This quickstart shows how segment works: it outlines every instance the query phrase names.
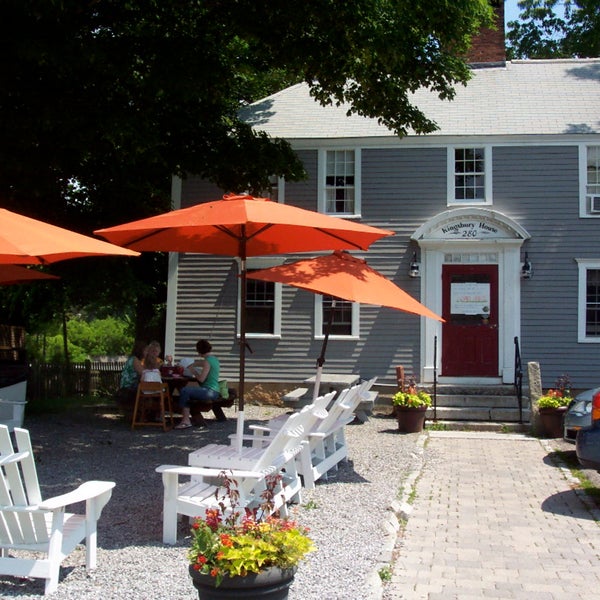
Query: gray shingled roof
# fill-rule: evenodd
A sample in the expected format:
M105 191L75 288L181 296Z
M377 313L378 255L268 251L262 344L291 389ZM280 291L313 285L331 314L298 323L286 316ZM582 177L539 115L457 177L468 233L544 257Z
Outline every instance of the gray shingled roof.
M578 60L548 60L508 62L505 67L490 67L477 69L466 87L459 86L454 101L442 101L427 90L421 90L414 96L416 105L441 128L431 136L482 135L544 135L600 133L600 59L582 59ZM245 120L272 136L290 139L319 139L389 137L394 135L388 129L377 124L377 120L355 116L346 116L347 107L322 107L309 96L307 84L297 84L243 109L242 115Z

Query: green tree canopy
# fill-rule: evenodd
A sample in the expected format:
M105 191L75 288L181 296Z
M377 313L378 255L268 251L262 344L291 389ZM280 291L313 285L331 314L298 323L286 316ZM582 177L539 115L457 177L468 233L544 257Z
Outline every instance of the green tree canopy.
M509 21L507 36L509 58L542 59L576 57L574 58L595 57L600 56L600 2L596 0L523 0L517 4L521 11L518 21Z
M89 235L93 230L169 210L170 175L192 173L210 179L227 191L265 190L272 174L299 181L305 172L288 143L254 131L237 117L240 107L295 82L307 81L315 98L323 104L348 102L352 112L376 118L401 134L411 128L418 132L432 131L436 126L411 103L411 93L423 85L447 100L454 96L454 86L469 80L469 70L463 59L474 34L492 23L491 4L485 0L352 0L315 0L308 2L237 0L7 0L0 4L0 127L4 135L0 147L0 202L6 207ZM105 261L58 267L69 298L127 303L140 310L164 301L165 261L120 260L120 269ZM85 281L65 277L67 273L79 272Z

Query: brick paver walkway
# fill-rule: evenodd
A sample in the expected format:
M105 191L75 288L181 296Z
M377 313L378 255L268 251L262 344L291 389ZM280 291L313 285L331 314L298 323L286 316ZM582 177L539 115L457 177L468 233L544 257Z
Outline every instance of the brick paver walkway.
M404 532L400 537L392 582L385 587L384 599L473 600L504 598L558 600L599 599L600 593L600 511L572 487L573 481L568 472L555 466L543 441L518 435L464 432L430 432L422 472L416 483L416 498Z

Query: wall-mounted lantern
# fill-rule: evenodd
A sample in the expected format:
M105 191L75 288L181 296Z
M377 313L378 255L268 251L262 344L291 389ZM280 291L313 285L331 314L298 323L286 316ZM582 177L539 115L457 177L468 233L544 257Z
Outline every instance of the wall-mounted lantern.
M417 253L413 252L412 260L410 264L409 269L408 275L412 278L416 278L420 277L420 264L417 260Z
M531 279L533 275L533 270L532 265L528 258L528 254L526 251L524 261L522 265L521 272L521 278L524 279Z

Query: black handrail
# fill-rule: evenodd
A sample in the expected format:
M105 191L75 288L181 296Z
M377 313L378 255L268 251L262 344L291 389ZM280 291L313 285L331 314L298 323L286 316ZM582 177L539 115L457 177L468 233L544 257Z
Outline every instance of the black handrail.
M433 396L434 414L433 418L434 422L437 422L437 334L434 338L434 347L433 370Z
M522 364L518 338L516 335L514 338L515 349L514 368L514 385L519 407L519 423L523 423L522 414L522 383L523 377Z

